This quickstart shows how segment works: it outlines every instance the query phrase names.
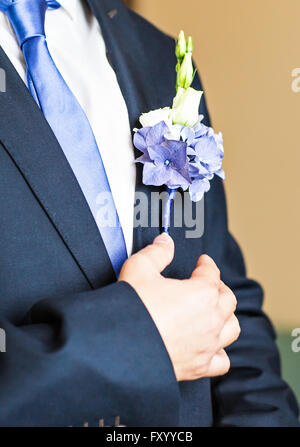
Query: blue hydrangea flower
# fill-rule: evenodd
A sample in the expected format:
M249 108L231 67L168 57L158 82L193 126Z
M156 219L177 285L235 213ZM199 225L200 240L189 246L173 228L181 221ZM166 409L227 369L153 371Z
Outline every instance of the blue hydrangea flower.
M210 188L210 182L216 174L224 180L225 175L222 169L222 163L224 156L222 133L215 134L213 129L202 124L203 116L199 116L199 120L194 127L188 127L180 125L171 125L164 120L154 125L137 130L134 136L134 146L141 151L143 155L135 161L144 163L143 174L143 184L158 186L165 185L171 188L176 188L180 187L184 190L189 189L191 200L195 202L201 200L203 196Z
M210 190L210 182L216 174L224 180L225 175L222 169L222 164L224 156L223 142L222 133L215 134L213 129L204 125L202 122L203 116L200 116L197 124L192 129L192 133L188 130L187 137L188 148L187 152L190 160L189 167L190 176L192 180L192 184L189 189L190 195L192 201L197 201L201 200L204 194Z
M152 127L144 128L136 132L134 138L134 145L144 154L135 161L144 163L143 176L143 183L146 185L152 185L157 186L166 185L172 188L181 188L185 190L190 186L191 180L189 174L189 160L187 156L187 144L182 141L178 141L166 138L165 135L169 133L169 128L165 122L161 122Z

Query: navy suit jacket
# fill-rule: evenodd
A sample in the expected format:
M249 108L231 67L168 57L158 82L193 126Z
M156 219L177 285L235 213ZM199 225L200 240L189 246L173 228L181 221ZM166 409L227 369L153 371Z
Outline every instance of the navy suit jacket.
M239 247L228 232L225 199L222 182L216 179L205 199L205 233L201 239L185 239L186 228L172 228L171 233L176 245L175 260L165 271L166 277L185 278L190 275L200 254L206 253L214 258L222 273L223 281L231 287L238 299L237 313L242 329L240 339L228 349L231 361L231 371L223 377L213 380L206 379L177 384L167 352L153 321L135 291L127 283L118 283L95 223L77 182L52 131L4 52L0 48L0 67L6 70L7 92L0 94L0 327L5 329L7 336L7 353L0 353L0 426L55 426L96 425L101 418L108 424L119 415L122 424L133 426L290 426L298 424L297 404L291 391L281 378L279 360L272 326L262 311L262 291L259 285L246 278L244 263ZM140 113L171 104L174 95L175 75L174 41L124 6L120 0L88 0L100 24L107 47L108 56L115 71L129 111L131 127L135 128ZM134 229L134 252L151 242L161 228L138 228ZM144 187L141 181L141 167L138 168L136 189L147 193L164 189ZM209 119L204 100L200 108L208 125ZM198 76L194 87L202 88Z

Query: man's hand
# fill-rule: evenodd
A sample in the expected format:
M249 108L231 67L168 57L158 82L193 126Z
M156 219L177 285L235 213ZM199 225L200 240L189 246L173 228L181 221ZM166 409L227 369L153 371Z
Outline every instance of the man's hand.
M234 314L237 302L233 292L220 280L220 272L213 260L207 255L201 256L190 278L185 280L167 279L160 274L172 260L174 255L174 242L167 234L162 234L156 238L152 244L132 256L125 262L119 277L119 281L126 281L135 289L150 313L159 331L167 349L178 381L195 380L204 377L213 377L226 374L230 366L230 362L224 348L230 345L239 337L240 327L237 319Z

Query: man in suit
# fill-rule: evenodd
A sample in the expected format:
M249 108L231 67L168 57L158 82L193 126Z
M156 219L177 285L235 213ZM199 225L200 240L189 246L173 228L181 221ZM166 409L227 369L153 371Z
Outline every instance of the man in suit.
M0 98L0 324L6 335L6 352L0 354L0 425L5 426L54 426L111 424L115 419L128 426L294 426L298 424L297 404L291 391L281 378L278 353L271 324L262 311L262 290L256 283L247 279L240 249L228 231L223 183L216 179L205 199L205 233L201 239L185 239L186 228L171 227L171 237L160 234L160 227L133 228L134 189L150 197L152 191L161 192L163 188L144 187L139 166L135 172L131 133L141 113L170 104L174 95L175 75L174 41L124 6L120 0L62 0L59 5L55 0L0 0L0 66L6 73L6 87ZM106 231L98 226L96 198L100 191L112 192L116 214L121 225ZM209 125L205 102L200 111ZM202 89L196 76L195 88Z

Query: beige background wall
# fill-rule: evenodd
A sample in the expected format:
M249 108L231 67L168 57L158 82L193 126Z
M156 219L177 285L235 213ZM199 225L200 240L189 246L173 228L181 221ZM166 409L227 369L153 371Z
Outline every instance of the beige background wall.
M225 138L225 166L227 173L226 187L229 205L230 226L245 251L249 274L262 282L266 291L266 308L279 328L300 327L300 273L299 268L300 230L299 178L300 174L300 94L292 91L292 70L300 66L300 1L294 0L134 0L135 9L165 31L175 36L181 28L193 36L196 44L195 57L205 87L209 108L216 130L222 130Z

